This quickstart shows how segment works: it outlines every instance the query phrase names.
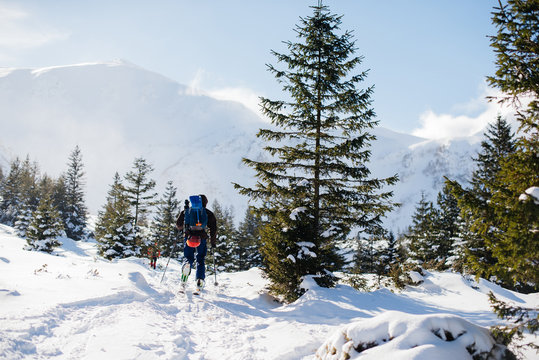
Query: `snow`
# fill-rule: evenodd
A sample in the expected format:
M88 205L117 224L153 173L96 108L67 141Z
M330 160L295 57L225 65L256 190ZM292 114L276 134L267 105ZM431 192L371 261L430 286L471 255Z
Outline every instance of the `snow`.
M415 271L410 271L409 274L409 276L413 283L420 283L424 281L424 279L422 275L419 272Z
M299 214L308 210L306 207L299 207L292 210L290 215L289 216L291 220L296 221L298 217Z
M393 311L389 311L377 317L356 322L346 326L332 335L316 353L320 358L329 360L336 359L383 358L390 353L392 359L435 359L439 360L472 359L472 355L484 353L489 353L495 344L487 329L474 325L460 317L453 315L414 315ZM471 354L465 349L473 347L474 352Z
M535 204L539 205L539 187L535 187L535 186L527 189L524 193L519 196L519 200L522 201L526 201L530 197L532 198Z
M510 301L524 307L539 307L539 294L524 295L501 288L485 280L475 281L455 273L423 272L423 284L396 293L384 288L371 292L360 292L347 285L341 284L332 289L318 287L312 276L305 277L302 284L308 291L294 303L283 306L266 293L267 281L258 269L235 273L221 273L217 275L218 287L211 280L201 296L179 294L180 262L171 259L162 284L161 280L167 259L159 258L157 270L150 269L147 259L129 258L110 262L98 257L95 242L76 242L63 237L63 245L51 254L23 250L26 241L16 236L13 228L0 224L0 358L17 359L256 359L312 360L322 356L325 348L331 347L352 352L351 359L470 359L465 347L473 342L478 351L493 345L484 328L501 323L490 310L487 295L490 290L501 300ZM375 341L377 345L359 354L350 347ZM527 353L527 359L537 358L534 353ZM193 278L187 288L194 289Z

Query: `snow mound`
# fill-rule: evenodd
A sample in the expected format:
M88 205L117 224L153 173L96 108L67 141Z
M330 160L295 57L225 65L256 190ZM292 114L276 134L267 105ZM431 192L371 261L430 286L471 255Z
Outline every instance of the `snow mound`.
M395 311L391 311L372 318L352 323L335 332L316 352L317 359L329 360L348 359L408 359L436 359L440 360L467 359L500 359L505 351L504 347L495 343L488 330L473 324L458 316L446 314L426 315L413 315Z

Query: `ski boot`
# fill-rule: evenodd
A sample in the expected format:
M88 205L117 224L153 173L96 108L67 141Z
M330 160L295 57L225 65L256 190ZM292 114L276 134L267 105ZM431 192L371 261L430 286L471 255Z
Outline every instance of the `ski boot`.
M191 267L189 263L187 262L186 262L182 265L182 269L181 280L182 284L185 284L187 281L191 271Z
M205 283L206 282L202 279L197 279L196 282L196 294L201 294L199 293L203 290Z

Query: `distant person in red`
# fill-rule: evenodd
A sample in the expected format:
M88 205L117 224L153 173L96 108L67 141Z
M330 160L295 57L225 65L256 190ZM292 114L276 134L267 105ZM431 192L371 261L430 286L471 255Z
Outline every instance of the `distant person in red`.
M156 263L159 256L160 258L160 251L157 245L157 243L153 245L150 245L148 248L148 256L150 260L150 267L154 269L156 269Z

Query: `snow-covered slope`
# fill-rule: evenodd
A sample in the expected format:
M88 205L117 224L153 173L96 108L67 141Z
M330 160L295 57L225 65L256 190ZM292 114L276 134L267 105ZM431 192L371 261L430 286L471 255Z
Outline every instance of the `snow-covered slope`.
M359 292L344 284L332 289L312 287L296 302L284 306L274 301L264 290L266 282L257 268L245 272L217 274L217 287L211 277L202 295L179 294L180 263L172 259L161 283L167 259L158 259L158 270L149 269L147 260L131 258L109 262L97 256L94 242L79 242L63 239L64 245L52 254L24 251L25 240L15 236L12 228L0 225L0 359L243 359L247 360L272 359L289 360L314 359L317 351L322 356L326 348L343 353L342 335L346 333L355 344L379 341L378 346L361 353L361 359L432 359L427 355L435 353L441 359L470 359L465 347L475 341L475 348L485 350L492 344L483 328L499 323L489 307L486 293L493 291L498 298L526 307L539 307L539 294L524 295L506 290L482 280L478 283L453 273L427 273L422 285L394 293L386 288L372 292ZM448 342L445 330L459 336L458 341ZM351 351L350 343L344 350Z
M40 164L43 171L55 176L65 170L68 156L76 144L81 147L87 174L88 204L94 214L104 203L106 193L116 170L122 175L130 168L135 158L142 156L152 163L156 171L153 175L162 190L169 179L179 187L179 196L202 192L226 205L233 205L238 216L242 216L247 200L236 193L231 183L250 184L254 183L253 172L241 164L242 156L257 159L264 155L255 136L258 128L268 126L258 116L239 103L224 101L192 93L189 88L157 74L123 61L85 64L37 69L0 69L0 164L6 173L8 163L15 156L24 157L28 154ZM373 145L371 166L374 176L389 176L398 173L402 181L394 188L397 202L403 203L403 207L389 217L388 224L395 230L402 230L410 221L410 216L423 190L432 200L439 190L445 175L462 180L470 173L471 158L477 146L475 139L464 139L460 141L431 141L381 128L375 130L378 139Z

